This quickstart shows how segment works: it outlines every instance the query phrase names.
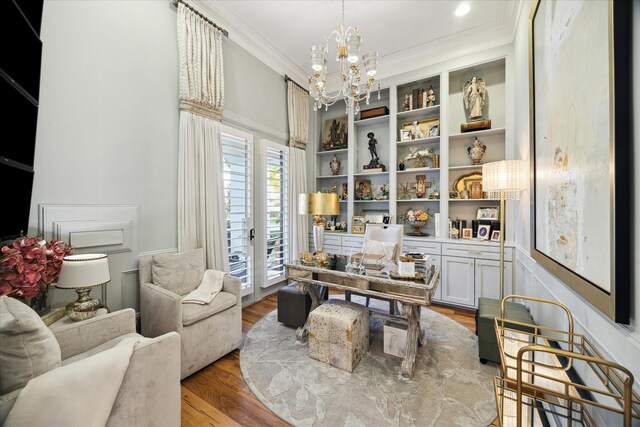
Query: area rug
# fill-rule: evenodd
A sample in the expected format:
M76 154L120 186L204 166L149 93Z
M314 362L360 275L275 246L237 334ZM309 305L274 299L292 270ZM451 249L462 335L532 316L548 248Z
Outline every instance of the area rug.
M279 417L296 426L488 426L496 417L492 380L499 371L494 364L481 365L478 360L477 337L459 323L427 308L422 308L421 323L426 332L427 344L419 349L413 379L406 379L399 374L401 359L383 353L383 320L370 318L370 348L352 374L308 358L308 344L296 341L294 329L277 322L277 311L273 311L253 326L247 334L240 355L240 366L244 379L257 398ZM371 306L387 309L388 303L371 299Z

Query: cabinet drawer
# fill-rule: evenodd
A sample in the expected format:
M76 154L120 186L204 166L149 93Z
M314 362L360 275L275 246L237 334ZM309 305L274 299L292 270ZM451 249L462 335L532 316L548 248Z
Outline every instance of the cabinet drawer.
M405 240L403 243L403 252L416 252L423 253L431 255L441 255L441 243L423 241Z
M499 246L477 245L453 244L442 244L442 256L451 256L472 258L494 260L500 260L500 250ZM512 248L505 248L505 261L512 261L513 255Z
M363 238L345 237L342 240L342 247L358 248L362 248L363 242Z
M324 253L333 254L331 255L335 254L337 255L342 254L341 246L339 245L329 245L325 244L323 248Z
M327 245L340 246L341 244L341 238L340 236L324 234L324 245L327 246Z

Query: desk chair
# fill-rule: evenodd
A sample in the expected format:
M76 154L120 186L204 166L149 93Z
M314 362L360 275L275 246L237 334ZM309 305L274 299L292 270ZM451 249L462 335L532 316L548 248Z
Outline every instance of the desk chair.
M400 224L367 224L363 243L362 254L368 254L385 255L379 262L390 264L396 264L402 251L404 227ZM376 298L381 300L388 301L390 314L395 314L396 310L396 304L394 299ZM363 295L350 291L345 291L345 299L351 302L351 295ZM366 299L366 304L368 307L371 297L364 295Z

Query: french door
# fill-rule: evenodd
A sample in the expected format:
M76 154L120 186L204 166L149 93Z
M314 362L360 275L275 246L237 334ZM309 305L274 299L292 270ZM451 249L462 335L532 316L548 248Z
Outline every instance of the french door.
M284 263L289 260L289 225L288 208L289 164L288 147L274 142L262 139L255 144L253 133L223 125L221 138L223 151L223 175L225 191L225 203L227 222L227 241L230 270L231 275L239 278L242 283L242 295L255 294L257 300L264 295L261 290L285 280L285 272Z

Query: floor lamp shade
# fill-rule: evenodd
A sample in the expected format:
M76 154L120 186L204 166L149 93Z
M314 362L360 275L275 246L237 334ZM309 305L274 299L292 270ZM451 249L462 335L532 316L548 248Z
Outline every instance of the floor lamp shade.
M528 177L528 170L526 161L516 160L504 160L485 164L482 166L482 185L483 191L487 192L489 198L500 198L503 194L505 199L510 200L518 200L522 191L526 188Z
M313 229L314 247L317 254L323 251L324 227L324 222L321 215L338 215L340 212L339 198L337 193L319 193L304 193L299 195L299 214L305 214L314 215L314 225Z

